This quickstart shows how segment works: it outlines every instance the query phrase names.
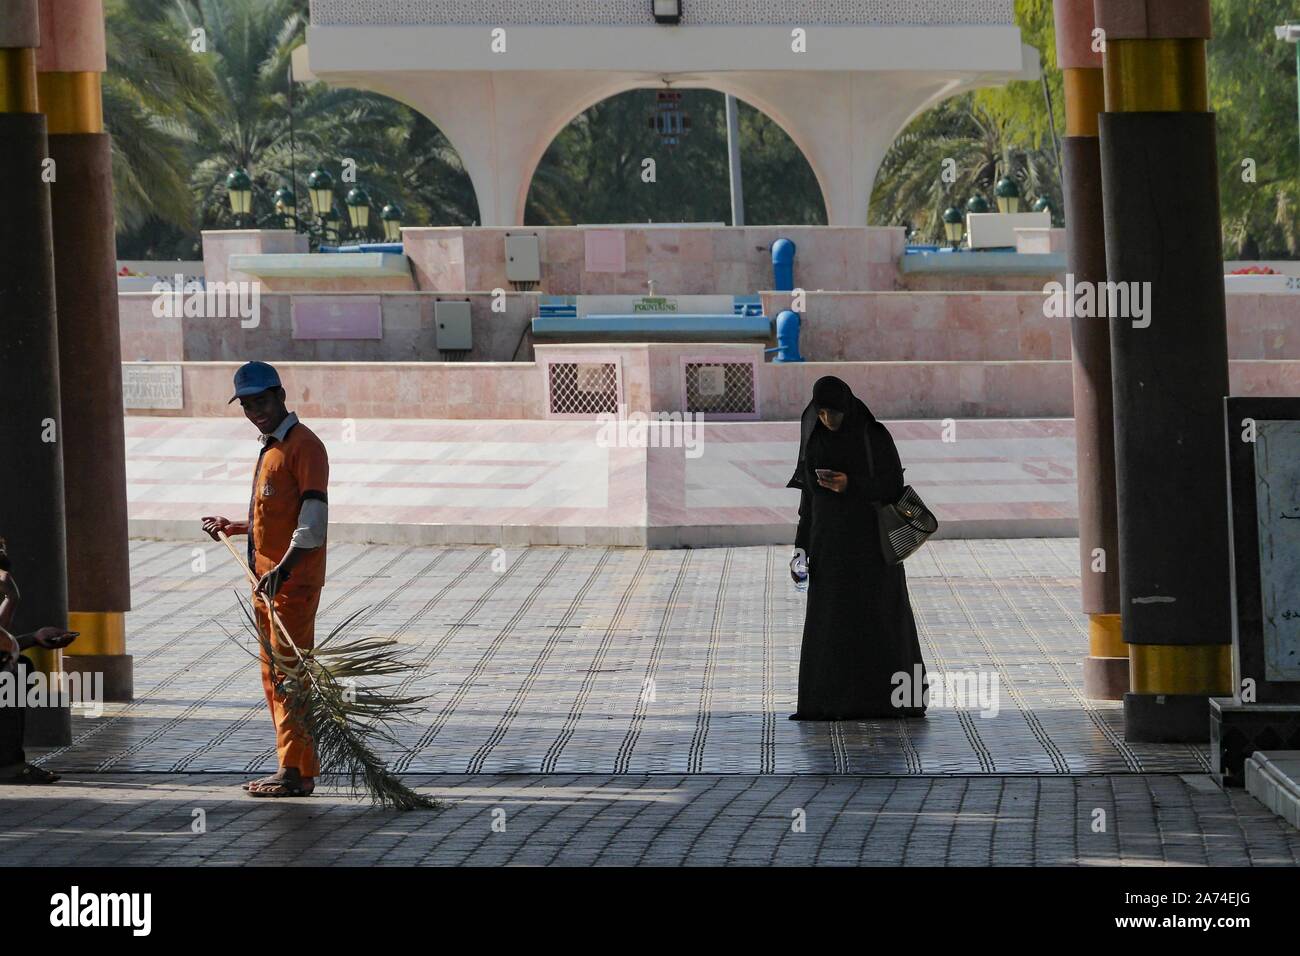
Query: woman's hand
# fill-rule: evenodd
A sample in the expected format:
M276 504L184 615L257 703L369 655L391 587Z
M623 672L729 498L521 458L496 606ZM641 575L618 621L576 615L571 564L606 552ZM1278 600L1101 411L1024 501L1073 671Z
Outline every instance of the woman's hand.
M796 548L789 563L789 568L791 577L795 584L801 584L808 576L808 568L809 562L806 552L801 548Z
M818 478L818 484L823 487L838 493L842 493L848 488L848 477L846 473L831 471L819 471Z

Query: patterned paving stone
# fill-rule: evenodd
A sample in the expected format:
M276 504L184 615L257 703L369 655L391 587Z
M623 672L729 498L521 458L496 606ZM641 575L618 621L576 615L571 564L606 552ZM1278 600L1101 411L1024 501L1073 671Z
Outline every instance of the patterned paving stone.
M413 777L412 783L437 795L446 805L439 813L386 813L322 789L310 800L249 800L237 788L243 774L75 774L54 787L0 787L9 824L0 833L0 864L14 866L371 865L676 865L1135 866L1300 866L1300 833L1240 791L1222 792L1204 775L1149 774L1017 777L865 777L753 774L656 774L446 775ZM1093 829L1097 810L1105 813L1105 829Z
M318 623L318 635L357 612L356 631L400 640L417 668L399 689L428 697L421 716L398 730L402 749L385 756L402 772L468 774L851 774L886 775L1127 774L1206 771L1209 765L1203 747L1125 743L1120 705L1083 698L1081 664L1086 651L1086 619L1077 610L1077 542L1067 539L933 542L907 563L926 663L932 672L972 674L998 690L996 714L973 699L957 707L933 707L926 720L804 723L785 720L794 709L804 597L788 582L787 549L759 547L669 551L544 547L517 550L334 545ZM243 577L222 547L133 541L134 608L128 617L128 643L135 660L136 701L106 706L102 716L74 715L74 743L39 757L51 769L80 772L244 772L273 769L272 737L254 661L227 634L247 644L235 598Z

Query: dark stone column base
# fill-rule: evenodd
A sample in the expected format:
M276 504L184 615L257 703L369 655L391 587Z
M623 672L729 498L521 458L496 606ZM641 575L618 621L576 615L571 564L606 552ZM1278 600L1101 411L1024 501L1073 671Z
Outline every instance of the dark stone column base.
M1210 721L1209 696L1202 694L1151 694L1127 693L1123 695L1125 724L1125 740L1129 742L1160 743L1207 743L1210 737Z
M1090 656L1084 659L1083 672L1085 697L1092 700L1122 700L1130 690L1129 657L1102 657Z
M103 675L103 700L107 702L129 702L133 700L133 657L129 655L70 655L65 653L63 659L65 672L83 674L83 692L88 694L93 690L92 675L99 673Z
M1244 768L1246 759L1256 751L1300 750L1300 704L1275 704L1241 703L1232 698L1209 698L1211 772L1222 787L1244 787Z

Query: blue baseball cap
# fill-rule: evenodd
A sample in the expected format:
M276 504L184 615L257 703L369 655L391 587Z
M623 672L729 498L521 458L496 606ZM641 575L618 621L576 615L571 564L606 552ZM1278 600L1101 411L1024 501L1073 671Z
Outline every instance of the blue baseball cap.
M236 371L234 378L235 393L228 403L232 403L238 399L255 395L272 388L281 387L281 381L275 368L264 362L253 361L245 364Z

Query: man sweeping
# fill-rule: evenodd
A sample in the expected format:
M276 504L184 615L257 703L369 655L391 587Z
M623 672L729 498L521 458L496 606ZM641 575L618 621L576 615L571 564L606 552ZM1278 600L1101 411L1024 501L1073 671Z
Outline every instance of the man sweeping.
M262 596L272 599L277 615L294 644L303 650L313 648L315 619L326 571L328 456L323 442L286 407L286 394L276 370L264 362L248 362L234 376L235 393L230 402L239 401L247 418L260 430L261 450L256 464L247 522L236 522L216 515L202 518L202 529L216 541L222 531L228 536L248 535L248 564L258 582L253 602L260 634L279 653L292 654L272 623ZM277 673L264 647L261 654L263 687L276 731L279 770L274 774L243 785L253 797L290 797L311 795L320 769L314 744L303 724L289 710Z

